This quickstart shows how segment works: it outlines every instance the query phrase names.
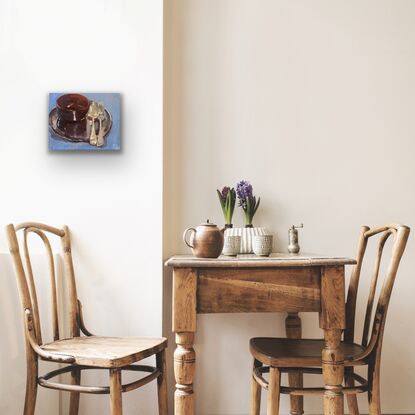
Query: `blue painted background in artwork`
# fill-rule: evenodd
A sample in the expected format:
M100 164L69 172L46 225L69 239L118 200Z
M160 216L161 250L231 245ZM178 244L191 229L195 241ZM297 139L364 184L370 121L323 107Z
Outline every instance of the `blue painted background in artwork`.
M105 103L105 107L111 114L113 123L110 131L106 138L106 144L102 147L91 146L87 143L74 143L66 141L56 136L50 127L48 129L48 142L49 150L55 151L70 150L95 151L112 151L120 149L120 94L116 93L80 93L83 95L89 98L87 99ZM56 99L65 93L49 93L49 114L56 105Z

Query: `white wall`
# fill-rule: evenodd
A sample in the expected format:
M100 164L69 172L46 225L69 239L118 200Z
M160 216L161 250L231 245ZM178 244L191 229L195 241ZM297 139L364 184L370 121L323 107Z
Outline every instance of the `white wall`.
M0 225L27 220L43 221L57 226L68 224L72 229L74 258L80 297L85 303L86 319L93 332L110 335L161 335L162 291L162 68L163 6L162 0L103 0L60 2L49 0L3 0L0 5L0 118L2 123L0 161L1 192ZM75 91L120 92L122 96L122 152L110 154L49 153L47 149L47 95L49 91ZM156 387L152 385L126 395L124 399L126 413L156 413ZM109 412L108 398L104 396L83 396L81 414ZM11 400L11 395L3 395L0 404L0 413L21 414L22 399ZM3 371L9 363L2 349L10 346L1 341L2 374L0 378L0 390L12 383L15 376L22 377L22 373L9 372L6 378ZM0 303L15 297L13 276L4 271ZM56 414L51 403L57 392L47 391L41 395L38 413L43 415ZM18 318L17 323L4 334L18 340L22 329ZM3 234L0 238L0 251L7 252ZM1 319L16 321L15 316L2 314ZM19 355L12 359L22 358L23 348L19 348Z
M223 224L215 189L243 178L251 180L263 202L253 223L267 227L277 235L276 249L285 250L288 225L304 221L305 229L299 233L303 251L353 256L360 225L374 226L395 220L414 226L415 198L413 190L414 166L415 26L415 3L410 1L373 1L185 0L173 0L166 3L165 132L165 255L188 251L180 240L183 229L207 219ZM283 315L265 315L215 315L198 317L196 394L198 414L247 414L249 409L250 356L247 339L257 335L283 335ZM392 299L383 353L382 392L384 413L409 413L414 411L415 360L412 351L415 340L413 291L414 243L411 237ZM304 335L319 336L316 316L303 314ZM307 399L307 413L322 413L321 399ZM238 209L234 222L241 226L244 217ZM288 399L282 398L282 413L288 413ZM169 315L166 310L165 331L169 331ZM170 286L166 284L166 299L170 294Z

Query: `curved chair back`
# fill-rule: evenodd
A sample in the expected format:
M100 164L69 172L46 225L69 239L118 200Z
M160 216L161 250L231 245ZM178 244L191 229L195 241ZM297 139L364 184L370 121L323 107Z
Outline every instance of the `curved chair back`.
M346 329L344 335L344 340L348 342L354 342L356 305L360 277L365 254L368 243L370 239L376 236L378 240L368 296L365 315L361 344L366 347L365 356L376 355L380 350L382 342L388 307L397 272L407 241L410 231L409 227L402 225L392 224L385 226L371 229L367 226L362 227L358 245L356 264L352 272L348 292L346 306ZM390 236L393 240L390 259L378 298L373 319L372 318L381 267L381 263L385 245Z
M29 247L29 243L28 239L30 234L37 235L42 241L46 251L49 270L49 275L51 291L51 303L53 331L53 340L60 340L59 326L58 299L59 298L56 277L54 256L48 235L53 235L60 238L63 254L66 288L67 288L69 304L69 329L70 337L76 337L80 335L80 330L78 322L78 313L79 313L71 250L69 229L65 226L61 229L38 223L27 222L15 226L11 224L6 227L6 234L11 255L16 274L23 315L26 317L26 338L28 341L29 331L34 331L34 339L37 345L42 345L42 334L38 298ZM17 234L21 230L22 236L20 243ZM22 246L23 258L21 254L20 244Z

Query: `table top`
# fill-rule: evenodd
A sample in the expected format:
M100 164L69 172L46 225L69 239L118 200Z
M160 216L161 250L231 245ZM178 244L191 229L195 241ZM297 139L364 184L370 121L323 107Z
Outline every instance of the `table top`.
M254 268L271 267L294 267L317 266L334 266L351 265L356 264L355 260L351 258L304 253L297 254L283 253L273 253L267 257L263 257L252 254L240 254L234 257L226 256L221 255L219 258L197 258L192 255L177 255L173 256L166 261L165 265L180 268L239 268L250 267Z

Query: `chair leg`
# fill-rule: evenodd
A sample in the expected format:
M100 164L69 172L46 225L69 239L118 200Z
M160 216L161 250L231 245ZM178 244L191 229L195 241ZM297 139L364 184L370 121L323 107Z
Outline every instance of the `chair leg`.
M280 380L281 376L280 372L278 368L270 367L269 378L268 390L267 409L267 415L279 415L279 411L280 389Z
M158 391L158 407L159 415L168 415L168 406L167 383L166 360L166 354L165 350L164 350L156 355L156 364L161 373L157 379Z
M110 401L111 415L122 415L122 394L121 373L121 369L110 369Z
M260 415L261 390L262 390L261 386L258 384L253 375L252 376L251 397L251 415ZM255 359L254 358L253 365L253 370L254 370L258 367L262 367L262 363Z
M347 403L349 410L349 414L352 415L359 415L359 411L357 399L357 395L355 394L348 394L347 396L346 394ZM355 384L354 379L346 375L351 375L353 372L353 368L347 367L345 369L345 385L348 387L354 387Z
M37 394L37 390L38 384L37 385L38 366L37 357L32 355L32 359L28 359L27 369L26 388L25 402L23 415L35 415L35 410Z
M380 389L380 373L379 366L380 362L377 362L373 365L369 364L368 372L369 370L368 379L369 389L368 393L369 405L369 415L381 415Z
M80 392L71 392L70 397L70 402L69 415L78 415L79 409ZM71 375L71 383L74 385L80 385L81 377L81 370L78 368L76 368L72 370Z
M296 311L295 313L288 313L285 322L286 330L286 334L287 338L300 339L302 335L302 328L301 319ZM290 395L290 415L300 415L304 414L304 396L298 396ZM300 371L296 373L288 373L288 383L290 387L303 388L303 375Z
M291 407L290 414L293 415L300 415L304 414L304 396L298 396L290 395L290 409ZM288 373L288 382L290 387L294 387L303 388L303 373Z

